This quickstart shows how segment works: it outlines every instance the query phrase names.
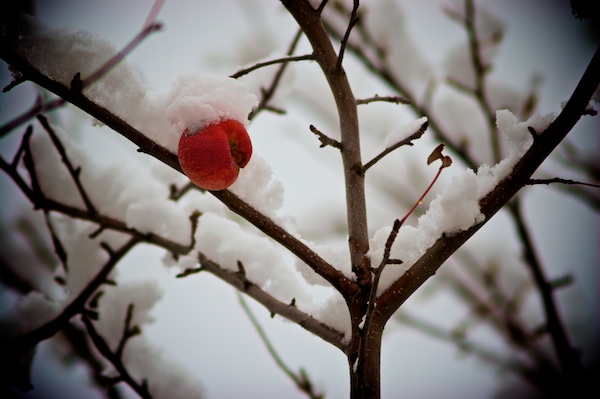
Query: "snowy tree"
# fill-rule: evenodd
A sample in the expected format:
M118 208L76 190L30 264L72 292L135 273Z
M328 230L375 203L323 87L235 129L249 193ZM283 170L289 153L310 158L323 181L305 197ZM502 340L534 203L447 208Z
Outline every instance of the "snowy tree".
M332 397L339 391L352 398L422 397L423 392L465 396L466 388L454 391L445 386L454 366L478 359L469 367L494 381L478 394L573 397L597 386L590 380L597 363L598 310L593 298L597 281L597 234L598 186L596 101L600 79L600 53L586 47L573 68L579 73L549 95L543 88L565 77L546 76L537 53L545 44L519 38L528 52L502 63L510 31L523 26L513 10L514 21L502 21L497 3L469 0L423 2L296 1L256 1L215 4L211 2L137 4L72 2L58 10L46 1L22 10L18 2L3 3L0 56L4 62L0 160L3 176L0 357L3 394L16 396L19 391L52 395L40 388L39 362L54 364L90 397L194 398L208 396L215 356L267 375L264 381L291 379L286 396ZM181 137L209 138L209 131L242 168L234 183L218 190L197 181L183 163ZM288 332L320 339L304 346L300 338L284 340L315 363L296 367L278 350ZM219 384L238 385L237 395L281 396L281 392L245 384L233 365ZM344 388L333 371L316 371L325 347L334 348L347 379ZM393 330L418 331L418 347L387 352L385 344L404 338L384 335ZM440 354L425 348L437 341L467 357L442 363ZM194 156L202 141L191 154L205 169L225 159L213 150ZM236 157L246 130L252 140L252 156L241 164ZM258 361L251 349L234 345L251 334L266 358ZM247 329L219 328L221 318L234 318L246 315ZM409 373L425 374L436 390L411 386ZM235 288L237 313L228 312L226 290L212 291L214 286ZM52 23L71 14L83 16L77 28ZM575 16L586 19L595 13L573 2ZM283 372L260 371L267 361ZM223 127L225 121L236 121L236 134ZM170 332L152 334L154 324ZM127 33L113 29L121 19ZM569 208L547 204L557 198Z

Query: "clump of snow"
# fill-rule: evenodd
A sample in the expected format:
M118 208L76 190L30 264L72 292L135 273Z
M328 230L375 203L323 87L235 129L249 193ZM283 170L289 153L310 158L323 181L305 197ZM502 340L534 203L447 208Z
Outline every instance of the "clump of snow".
M396 144L406 139L410 136L415 133L428 121L427 117L422 117L418 119L410 122L392 131L385 137L384 142L385 147L388 148L392 147Z
M80 179L84 188L94 207L102 215L126 222L127 226L144 233L154 233L182 244L189 242L191 234L191 227L189 221L189 212L177 203L169 199L169 190L167 185L156 179L157 173L154 168L147 166L156 161L149 158L137 157L124 164L106 166L87 154L87 150L74 142L73 138L57 126L52 127L61 142L72 164L81 168ZM37 131L31 138L31 146L36 172L44 195L59 202L85 210L84 204L72 178L68 173L66 168L47 134Z
M441 194L431 202L428 211L417 220L417 226L402 226L391 251L391 257L402 260L403 264L386 266L381 278L378 291L379 295L409 269L443 234L450 235L463 231L485 220L485 216L480 211L479 203L496 185L510 174L516 164L533 144L533 137L528 128L532 127L538 133L543 132L555 118L557 114L536 115L523 122L518 122L517 118L509 110L499 110L497 114L497 125L506 140L507 157L494 166L482 165L476 173L468 168L461 174L454 176ZM370 244L371 249L369 254L374 264L378 264L382 258L385 245L392 227L384 227L375 233Z
M49 217L64 249L68 254L67 261L68 272L64 273L62 267L56 270L55 275L59 276L65 281L65 285L60 294L50 296L46 293L32 291L19 300L11 310L2 316L0 323L0 330L3 336L14 336L28 332L43 325L59 315L68 303L80 294L106 263L108 256L107 252L99 246L99 240L106 241L115 249L124 242L124 236L117 233L112 236L103 233L100 237L92 238L88 237L97 229L93 224L51 213Z
M300 238L302 242L308 246L312 250L336 269L343 273L348 279L355 280L356 278L355 274L351 271L350 257L347 243L343 242L324 245L319 245L304 239ZM316 273L305 263L298 258L296 261L296 268L308 284L330 287L330 283Z
M239 224L218 215L208 213L202 215L199 220L196 236L196 250L225 269L235 272L239 272L237 261L242 263L246 278L277 299L288 304L295 299L295 304L299 309L316 318L321 322L339 331L350 334L350 322L348 311L341 295L333 290L323 303L318 303L312 298L307 289L306 283L277 246L270 240L262 236L257 236L242 229ZM184 257L178 265L183 269L198 265L191 257ZM314 276L317 274L308 272L306 276Z
M224 119L235 119L247 126L247 115L259 101L242 83L230 78L208 74L187 74L175 79L170 92L160 93L149 90L144 84L138 73L125 62L121 62L99 80L83 90L84 94L93 101L121 118L158 144L176 154L180 137L184 130L196 131L209 124ZM19 51L36 68L49 77L69 87L74 76L79 72L83 81L117 53L113 45L88 32L63 28L49 27L32 17L26 17L27 28L20 41Z
M272 241L263 236L258 236L243 230L239 224L226 218L210 213L202 215L199 219L196 235L196 249L225 269L235 272L239 271L237 262L240 261L243 265L247 279L283 302L289 302L294 298L300 302L307 300L306 294L299 283L298 277L283 257L281 252Z
M17 336L33 330L41 326L55 317L59 314L63 307L64 300L52 300L42 293L37 291L33 291L19 299L13 307L2 315L0 319L0 339L3 340Z
M232 78L209 74L188 74L177 78L166 98L166 116L175 128L175 138L177 143L182 132L187 128L192 133L207 125L223 119L233 119L239 121L246 126L248 125L248 115L258 102L257 97L250 93L244 84ZM151 107L154 104L147 104Z
M327 299L324 303L313 306L313 310L309 313L318 320L323 323L344 334L344 340L349 341L351 337L351 320L347 305L342 295L336 292Z
M253 154L248 164L241 170L237 180L229 189L248 204L265 215L274 218L278 210L282 207L284 190L281 182L272 179L272 170L269 164L259 154Z

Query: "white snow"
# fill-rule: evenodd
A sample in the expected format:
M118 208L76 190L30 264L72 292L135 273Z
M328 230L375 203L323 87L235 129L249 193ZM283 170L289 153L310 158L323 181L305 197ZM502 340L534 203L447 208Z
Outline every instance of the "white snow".
M174 79L170 93L158 93L147 88L138 74L126 62L122 61L98 81L83 90L85 95L99 105L106 108L133 126L149 138L173 153L177 153L179 138L185 129L195 131L210 123L223 119L235 119L247 126L248 115L258 100L242 83L228 77L202 73L188 73ZM46 75L68 87L76 73L80 73L83 81L117 53L113 45L88 32L63 28L49 27L32 17L25 18L28 25L28 30L21 40L19 50L36 68Z
M255 209L275 220L277 219L277 211L282 207L283 203L284 190L281 182L272 179L272 169L265 159L258 154L254 153L249 162L240 172L238 178L234 184L229 187L230 191L238 196Z
M196 249L212 260L216 262L224 269L235 272L239 271L237 261L242 262L247 279L262 288L281 301L289 303L294 297L298 303L305 303L308 299L295 272L285 260L281 252L274 242L263 236L259 236L243 230L239 224L224 217L207 212L200 217L196 234Z
M88 151L75 142L72 136L66 134L58 127L52 126L74 167L81 167L80 179L93 205L100 214L127 222L127 226L144 233L153 232L171 240L183 244L189 242L191 234L189 218L189 214L179 203L169 200L169 187L155 178L158 161L147 157L136 157L125 163L107 165L100 163L101 153L95 154L99 159L89 156ZM73 181L46 132L36 132L31 139L31 147L35 162L36 171L42 190L47 197L80 209L86 209ZM167 169L162 163L160 168Z
M427 117L422 117L418 119L410 122L398 128L393 130L386 136L384 140L384 144L386 148L391 148L396 144L407 138L411 135L415 133L420 129L422 125L428 121Z

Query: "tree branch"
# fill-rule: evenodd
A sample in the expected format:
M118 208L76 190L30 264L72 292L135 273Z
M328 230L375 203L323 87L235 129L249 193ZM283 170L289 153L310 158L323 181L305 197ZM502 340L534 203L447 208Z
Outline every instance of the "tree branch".
M40 342L51 337L61 330L70 319L77 314L82 312L87 302L100 286L106 282L109 274L117 264L140 240L132 238L115 252L109 252L109 258L96 275L87 285L63 310L58 316L41 326L20 336L12 338L0 344L0 352L3 353L3 362L18 358L30 350Z
M257 114L263 110L268 110L275 111L273 107L269 105L269 101L272 99L279 84L289 64L290 63L286 62L281 64L274 76L268 88L261 88L262 98L257 108L253 110L247 118L251 121ZM289 57L293 54L302 36L302 30L299 29L292 41L289 47L287 54Z
M331 146L335 148L341 149L342 147L341 143L336 140L331 138L323 133L319 130L313 125L309 126L310 131L316 135L321 143L320 148L322 148L326 146Z
M285 63L307 60L312 60L315 58L311 53L306 55L296 56L289 56L258 63L247 68L242 69L235 73L230 76L231 78L236 79L258 69L268 66Z
M50 79L32 66L15 51L2 41L0 45L0 57L19 71L30 80L63 98L125 137L139 147L139 151L150 155L176 170L182 172L176 155L151 140L142 133L106 109L96 104L78 92L74 92L61 84ZM230 210L244 218L264 233L274 239L301 259L333 285L338 291L349 293L355 292L357 288L355 283L346 278L342 273L333 267L295 237L253 208L228 190L210 192L225 204ZM66 211L66 206L48 200L47 205L60 212ZM85 212L71 209L71 215L82 218L87 216ZM112 223L117 227L119 222L105 220L103 224Z
M313 9L310 3L305 0L282 0L283 4L294 18L307 37L314 51L314 55L330 87L337 107L342 145L341 151L346 187L346 202L350 256L353 271L357 276L358 286L367 286L371 284L370 259L366 255L369 249L368 225L366 215L366 204L364 182L364 178L360 172L362 168L360 149L360 142L356 101L345 73L342 66L338 67L338 57L333 48L330 37L321 20L319 11Z
M368 104L375 102L387 102L397 104L412 104L412 101L408 98L400 96L381 96L375 95L375 96L363 99L357 99L356 101L357 105L361 105Z
M566 179L555 177L556 178L542 179L528 179L525 185L540 185L542 184L547 185L551 184L556 183L567 185L580 185L598 188L600 188L599 184L588 183L584 182L576 181L570 179Z
M353 0L353 7L351 13L349 22L345 33L343 38L342 38L339 52L336 67L338 69L342 68L342 63L345 50L352 28L355 26L359 19L357 15L358 10L359 6L359 0Z
M424 122L421 126L417 131L406 138L398 142L391 146L386 148L379 154L372 159L364 165L362 169L362 173L365 174L368 169L374 165L384 157L398 148L402 146L407 145L411 146L414 144L412 142L420 138L426 131L428 126L428 122Z
M243 292L260 303L273 314L277 314L287 319L292 321L308 331L337 347L345 353L348 351L348 346L343 333L333 329L308 314L303 312L292 302L292 304L282 302L273 297L258 286L245 278L243 273L227 271L201 253L197 255L200 263L200 270L207 271L236 288L238 291Z
M54 131L50 126L47 119L42 115L38 115L37 117L41 124L48 134L52 142L60 156L62 161L65 165L77 189L81 198L85 205L87 212L92 216L97 213L97 212L81 182L80 177L81 169L73 166L66 152L64 147Z
M152 397L148 390L147 384L145 380L140 384L130 375L122 360L122 353L113 353L107 343L98 332L89 317L83 316L82 320L92 341L98 350L113 366L119 374L115 382L119 381L123 381L137 393L142 399L151 399ZM121 342L126 342L131 336L123 335Z
M441 264L477 231L526 184L533 173L570 131L584 113L588 104L600 82L600 46L593 57L573 93L560 114L532 146L515 166L511 174L497 185L493 190L480 201L480 208L485 217L485 221L452 236L445 236L438 239L412 267L380 296L381 307L386 307L382 317L390 317L412 294L419 287L430 277L434 274Z

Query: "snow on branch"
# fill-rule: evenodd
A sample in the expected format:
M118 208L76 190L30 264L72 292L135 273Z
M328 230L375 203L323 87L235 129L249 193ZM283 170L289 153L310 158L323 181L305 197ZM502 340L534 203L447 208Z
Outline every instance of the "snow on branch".
M118 88L108 90L115 101L120 101L121 86L119 82L126 81L134 85L133 91L136 96L146 98L147 89L139 84L139 78L122 63L107 76L92 86L86 95L74 93L67 87L73 75L65 74L66 82L57 81L46 75L26 57L6 43L2 43L0 50L1 57L30 80L38 84L77 106L92 116L121 134L140 147L139 151L149 154L177 170L181 171L177 158L172 149L176 133L164 135L164 133L174 130L160 125L165 122L160 116L166 103L149 101L156 105L160 105L160 112L151 104L142 104L128 95L121 99L127 103L119 112L132 117L134 121L139 121L136 115L145 121L140 128L134 127L102 104L102 96L101 83L105 86L113 82ZM294 236L278 225L273 220L250 205L231 191L224 190L210 193L220 200L231 210L240 215L295 254L333 285L339 292L353 292L357 287L341 273L326 262ZM202 93L210 93L212 103L207 105L208 118L221 116L211 107L221 99L225 105L220 112L236 115L242 120L256 102L256 98L245 91L242 84L227 82L220 78L191 77L179 79L170 101L181 100L181 107L175 106L173 116L183 117L185 125L185 115L197 115L196 105L202 107L202 98L193 94L189 102L185 94L198 90ZM53 38L52 32L46 32L44 26L44 34L39 33L27 36L25 40L35 44L37 36ZM64 32L58 31L54 39L57 45L63 40L70 40L68 32L66 39L62 36ZM80 218L81 212L70 208L65 211ZM106 43L98 42L101 50L111 52ZM61 205L51 200L50 205L61 210L66 210ZM113 220L105 220L115 227L119 227L119 223ZM90 46L97 41L83 34L84 39L91 41ZM140 115L138 110L142 110L153 115ZM235 98L235 103L225 100L229 98ZM129 109L133 103L138 111ZM152 134L153 131L160 131L159 136ZM222 90L221 96L213 90ZM118 74L114 74L120 68L124 68ZM202 91L202 85L210 91ZM76 57L81 60L87 57ZM96 89L96 94L90 91Z
M21 335L16 336L2 343L2 351L5 360L18 358L31 349L41 341L51 337L61 330L68 321L77 314L86 313L85 305L96 292L101 285L105 284L110 274L121 259L140 241L135 238L131 238L117 250L111 250L107 251L109 256L107 260L96 275L85 287L57 316L38 327ZM110 248L105 245L104 248Z
M436 234L436 238L428 243L422 250L411 267L388 287L379 297L380 306L387 308L382 317L390 317L399 306L438 269L441 264L465 242L524 186L535 171L546 158L566 136L585 112L592 97L600 82L600 48L598 48L587 67L577 86L560 114L555 118L553 114L542 116L535 116L528 121L518 123L515 117L508 111L497 112L497 120L500 130L511 137L512 148L509 157L492 168L480 168L477 174L480 178L481 190L476 198L478 210L482 216L470 224L463 225L464 229L456 231L452 234ZM541 133L535 142L531 139L528 129L529 125ZM529 140L530 145L523 147L522 140ZM406 248L403 252L410 253ZM414 246L414 239L410 245Z

